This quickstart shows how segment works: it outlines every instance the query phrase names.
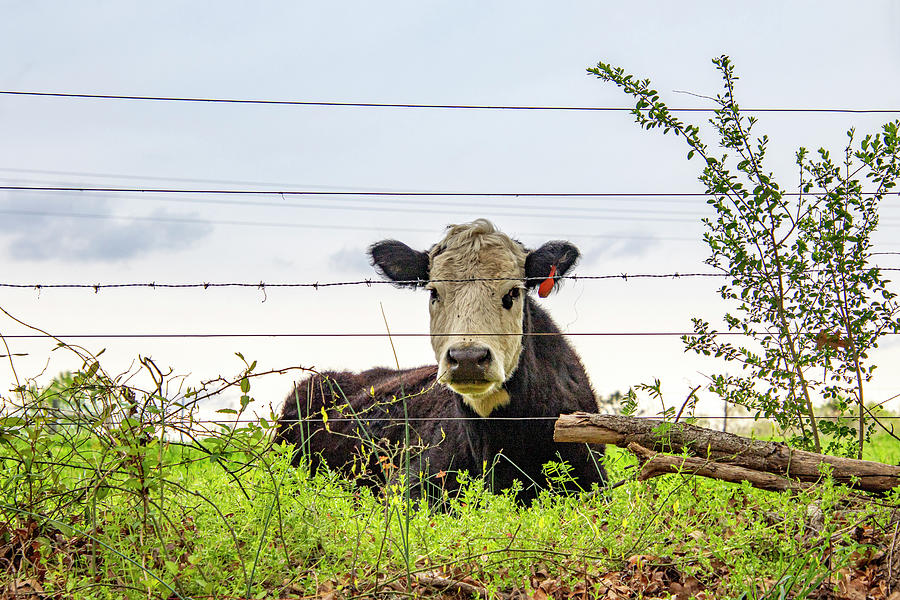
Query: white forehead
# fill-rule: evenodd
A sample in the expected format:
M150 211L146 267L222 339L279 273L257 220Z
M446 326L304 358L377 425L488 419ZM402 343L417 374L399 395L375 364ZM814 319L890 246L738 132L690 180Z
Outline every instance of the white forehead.
M521 244L495 228L493 224L484 219L479 219L471 223L450 226L443 240L434 245L429 252L431 279L451 279L493 277L524 278L526 252Z

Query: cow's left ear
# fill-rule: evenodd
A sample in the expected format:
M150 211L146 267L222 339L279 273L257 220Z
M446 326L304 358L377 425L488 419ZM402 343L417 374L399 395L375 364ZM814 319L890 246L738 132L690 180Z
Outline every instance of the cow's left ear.
M531 288L539 285L552 276L554 281L559 277L564 276L567 272L577 261L580 256L579 250L572 243L565 241L551 241L532 251L527 255L525 263L526 287Z
M372 264L383 275L400 287L416 287L423 286L429 281L429 258L428 253L414 250L405 244L396 240L383 240L372 245L368 251Z

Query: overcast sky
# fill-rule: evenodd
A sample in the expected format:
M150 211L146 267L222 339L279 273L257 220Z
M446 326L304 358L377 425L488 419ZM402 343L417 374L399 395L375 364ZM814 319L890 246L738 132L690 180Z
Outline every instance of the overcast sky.
M41 92L349 102L555 106L628 106L628 97L584 72L600 59L652 80L672 106L709 106L694 94L715 95L721 87L710 58L730 54L740 78L738 93L742 107L900 108L900 3L882 2L570 2L331 2L46 2L0 0L0 89ZM432 110L99 100L0 95L0 184L164 188L338 191L537 192L694 192L703 190L679 140L642 131L622 112ZM372 278L364 251L374 241L393 236L423 250L440 237L444 226L485 216L532 248L549 239L570 239L583 250L578 275L707 271L700 219L707 211L702 198L556 198L243 196L24 192L0 192L0 283L69 283L334 282ZM393 332L427 332L427 295L379 285L310 289L66 290L0 289L0 305L17 318L58 335L180 333L384 333L386 319ZM109 372L125 371L142 354L197 381L238 371L237 350L266 369L289 366L359 369L395 363L387 338L315 338L121 339L71 339L104 354ZM722 314L714 280L627 280L571 282L544 303L569 333L688 331L692 315L715 320ZM685 354L678 338L575 336L573 340L602 396L659 376L673 405L721 365ZM788 188L796 178L791 161L797 146L841 148L848 126L867 133L895 115L760 114L759 132L771 136L770 166ZM48 342L11 339L19 377L45 372L43 380L74 364ZM900 340L890 338L875 358L881 367L867 397L877 402L900 392ZM900 251L900 203L892 197L883 207L878 251ZM435 361L427 337L395 339L399 363L411 366ZM278 404L290 389L291 374L253 384L260 402ZM0 367L2 390L14 385L8 363ZM24 333L21 327L3 317L0 334ZM900 266L899 257L883 256L882 266ZM707 401L708 414L721 409Z

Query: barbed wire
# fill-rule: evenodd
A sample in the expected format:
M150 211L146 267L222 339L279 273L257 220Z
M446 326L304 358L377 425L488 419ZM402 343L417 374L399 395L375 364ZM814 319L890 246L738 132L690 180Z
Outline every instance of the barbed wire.
M633 112L635 108L629 107L565 106L458 104L387 103L367 102L315 101L194 97L108 94L60 92L45 92L18 90L1 90L0 95L78 99L206 103L324 107L363 108L480 110L543 111L621 112ZM742 112L755 113L833 113L866 114L900 113L900 109L809 108L789 107L774 107L770 108L742 108ZM694 107L668 108L669 112L688 112L709 113L714 112L714 108Z
M321 288L362 285L368 286L385 284L390 285L418 285L423 286L429 283L463 283L501 281L516 281L537 282L544 281L544 277L534 278L493 277L491 278L472 278L394 281L379 279L372 279L326 282L297 282L277 283L253 282L185 283L181 284L173 283L139 282L100 284L75 283L71 284L30 284L0 283L0 287L36 289L92 289L96 291L109 288L193 289L200 288L206 289L227 288L252 288L256 289L275 288ZM651 273L629 274L614 274L585 276L573 275L556 277L557 280L563 280L650 279L701 277L717 277L728 276L723 273L698 273L675 273L655 274Z
M515 277L486 277L480 278L441 279L425 280L396 280L370 279L324 282L287 282L283 283L249 282L160 283L154 282L94 283L21 283L0 282L0 288L45 290L46 289L90 289L98 292L102 289L143 288L166 290L171 289L190 289L251 288L261 290L269 288L310 288L314 289L336 287L363 285L370 287L374 285L408 285L424 286L430 283L461 283L505 281L542 282L546 277L519 278ZM730 277L729 273L693 272L672 272L670 273L631 273L592 275L570 275L554 277L555 280L590 281L644 279L665 279L672 280L692 278L713 278ZM900 267L883 267L875 266L879 271L890 272L900 271ZM877 254L900 254L900 253L873 253ZM807 272L819 272L822 270L811 270Z
M110 334L98 333L76 334L54 334L51 339L191 339L214 338L395 338L471 336L488 337L636 337L644 336L651 337L691 337L708 335L717 336L776 337L779 333L728 331L689 331L685 332L669 331L645 331L643 332L533 332L511 333L483 332L420 333L374 332L341 333L333 332L294 332L174 333L120 333ZM0 334L0 339L48 339L48 335L36 334ZM792 331L791 335L817 336L822 332ZM882 331L879 335L900 335L900 331Z
M355 423L372 421L397 423L410 422L467 422L471 421L484 422L485 420L510 422L525 421L557 421L561 415L554 416L484 417L449 416L429 417L391 417L382 415L370 417L363 416L355 417L328 417L325 422L319 413L305 418L286 419L275 416L274 424L325 423ZM183 422L169 420L180 418L173 414L168 416L166 420L167 426L176 429L184 425L210 424L219 425L235 425L245 423L258 423L262 420L270 422L274 420L264 417L252 418L220 418L199 419L185 417ZM692 415L681 419L736 420L770 421L771 417L747 415ZM64 415L50 418L62 425L96 425L96 420L73 418L68 418ZM855 420L857 416L823 415L816 415L815 420ZM666 420L660 415L629 415L629 417L642 420ZM892 415L871 417L880 420L899 420L900 416Z
M329 416L325 422L362 422L374 420L382 422L403 422L454 421L485 421L486 417L390 417L380 416L369 418L361 416L357 418L347 417L334 418ZM717 420L723 419L748 420L767 420L771 417L755 417L751 415L693 415L686 418ZM493 421L557 421L561 416L533 416L531 417L488 417ZM242 423L258 423L260 418L249 419L192 419L193 423L233 424ZM305 418L289 419L276 418L276 422L288 424L297 423L311 423L322 422L321 414ZM823 415L814 417L818 420L842 420L852 421L858 417L852 416ZM665 420L661 415L630 415L631 418L646 420ZM875 419L897 420L900 416L876 416Z

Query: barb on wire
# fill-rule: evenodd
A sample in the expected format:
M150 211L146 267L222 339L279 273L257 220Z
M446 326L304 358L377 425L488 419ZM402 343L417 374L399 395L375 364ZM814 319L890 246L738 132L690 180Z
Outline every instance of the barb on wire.
M134 282L99 284L71 283L18 283L0 282L0 287L24 289L81 289L88 288L97 291L101 289L132 288L173 289L253 288L261 290L267 288L310 288L314 289L336 287L362 285L369 287L376 284L403 285L414 284L425 285L429 283L461 283L495 281L541 281L545 278L492 277L494 278L475 278L391 281L375 279L329 282L287 282L283 283L251 282L224 282L178 283ZM659 279L673 279L691 277L724 277L724 273L649 273L645 274L619 274L587 276L574 275L557 277L556 279L581 280L587 281L636 278Z
M402 422L406 421L413 422L442 421L484 421L485 417L410 417L405 419L401 417L378 416L379 421ZM556 416L509 417L489 417L493 421L555 421L560 418ZM233 423L258 422L258 419L195 419L194 423ZM316 422L322 420L320 415L314 415L306 418L290 419L279 419L280 422L287 423ZM727 415L728 420L766 420L752 415L743 415L737 416ZM720 420L726 418L724 415L691 415L692 419ZM815 416L817 420L852 420L853 417L846 417L830 415ZM356 418L333 417L329 416L327 422L357 422ZM646 420L664 420L660 415L639 415L632 418ZM877 416L878 419L889 419L893 420L900 419L900 416Z
M195 425L212 424L216 425L223 424L234 425L244 423L260 423L260 418L192 418L171 423L173 427L181 427L187 424ZM400 417L378 416L379 421L392 422L467 421L484 421L485 417L453 417L449 416L427 417ZM763 417L756 417L752 415L694 415L690 418L697 420L721 420L726 418L730 420L767 420ZM555 421L560 418L556 416L507 417L489 417L493 421ZM298 423L321 422L322 418L319 414L303 418L290 419L278 418L279 422L287 424ZM95 420L81 419L60 413L59 418L67 424L74 425L78 424L87 425L93 424ZM825 421L852 420L853 417L830 415L817 415L816 420ZM335 417L329 416L326 422L357 422L358 418L348 417ZM664 420L660 415L638 415L631 418L643 420ZM900 416L887 415L873 417L880 420L899 420Z
M251 288L261 290L268 288L310 288L316 290L323 288L364 285L369 288L377 284L400 285L418 285L423 286L429 283L462 283L496 281L544 281L542 277L523 278L507 277L472 278L394 281L375 279L370 279L328 282L298 282L268 283L263 281L255 282L235 282L163 283L151 282L95 283L22 283L0 282L0 288L45 290L46 289L91 289L97 292L102 289L137 288L149 288L154 290L173 289L201 289L205 290L221 288ZM729 277L728 273L698 272L672 273L629 273L594 275L577 275L557 276L557 280L588 281L621 280L626 282L630 279L667 279L672 280L690 278L712 278ZM875 267L884 272L900 271L900 267Z
M54 335L54 339L170 339L233 338L382 338L390 336L384 332L230 332L230 333L203 332L199 333L92 333L60 334ZM467 334L482 337L553 337L557 336L566 337L691 337L704 335L723 336L739 336L761 338L775 337L779 333L731 331L711 331L707 332L687 331L610 331L606 332L534 332L516 333L474 332ZM406 333L391 333L390 337L455 337L459 333L433 332L410 332ZM46 335L30 334L3 334L5 339L47 339ZM798 335L817 336L821 332L799 331ZM900 331L886 331L882 335L899 335Z

